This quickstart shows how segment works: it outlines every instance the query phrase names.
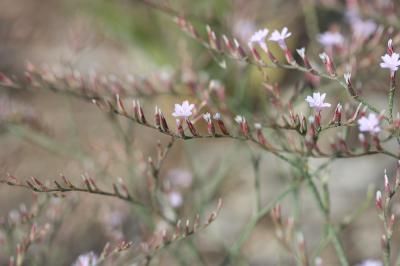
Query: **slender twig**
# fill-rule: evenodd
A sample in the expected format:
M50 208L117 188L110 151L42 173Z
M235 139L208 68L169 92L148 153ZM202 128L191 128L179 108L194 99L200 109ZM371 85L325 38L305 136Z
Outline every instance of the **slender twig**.
M261 208L259 212L247 223L244 229L230 249L227 255L221 264L222 265L229 265L231 261L235 259L243 246L249 237L259 221L268 213L270 212L275 205L281 201L287 196L291 194L293 190L300 186L301 182L293 182L293 183L265 206Z

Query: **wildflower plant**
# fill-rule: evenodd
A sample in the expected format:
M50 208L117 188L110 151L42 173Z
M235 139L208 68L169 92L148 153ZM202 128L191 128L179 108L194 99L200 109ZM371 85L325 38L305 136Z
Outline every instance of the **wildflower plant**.
M1 89L29 92L51 91L64 97L76 98L105 114L119 141L102 157L100 153L108 148L94 141L91 146L98 154L89 156L83 148L74 149L52 137L39 115L28 108L10 107L10 100L0 100L0 125L8 132L57 154L71 156L82 164L94 166L90 173L82 172L79 180L63 174L56 178L35 177L18 177L13 173L5 173L0 183L34 192L30 209L23 207L0 220L1 230L8 238L0 243L5 246L9 265L23 265L35 262L44 263L39 259L50 255L46 248L30 248L38 246L52 247L58 230L68 215L58 204L65 204L71 213L80 203L70 194L84 194L96 196L101 205L105 198L119 200L132 207L137 226L133 233L123 232L123 221L128 215L118 216L117 226L108 224L108 233L119 236L103 244L102 250L83 250L71 261L72 265L98 265L102 263L129 265L136 262L151 265L161 262L165 252L171 265L190 259L201 265L236 265L250 261L243 253L257 227L270 215L277 241L286 252L288 263L300 265L350 265L356 262L345 245L345 230L359 219L373 202L370 190L365 202L346 217L339 217L331 210L337 199L330 197L330 184L337 181L333 178L328 183L329 167L340 159L350 160L372 156L381 156L394 165L400 160L400 117L396 115L396 73L400 65L398 25L394 6L388 9L381 0L377 6L367 3L356 7L368 21L354 13L354 1L349 1L344 11L350 11L346 22L351 24L351 32L327 31L323 33L315 32L315 25L308 20L315 15L305 11L308 40L318 44L295 49L290 41L299 34L287 24L280 29L263 29L251 34L246 46L227 32L220 32L171 7L154 1L139 1L147 8L160 12L176 23L176 27L193 39L185 41L200 44L214 64L227 71L235 66L241 69L255 67L262 78L257 86L263 88L261 99L253 99L252 108L243 108L238 95L228 89L232 84L211 73L207 76L184 60L180 75L156 73L150 79L129 74L126 78L93 72L85 74L68 66L59 70L28 62L23 78L0 74ZM239 231L225 239L216 229L220 220L230 219L222 203L230 201L223 195L230 183L224 177L235 163L242 167L249 166L253 171L252 192L241 194L254 202L253 211ZM384 192L376 191L375 204L384 227L381 242L383 266L399 264L399 254L394 247L397 215L392 207L399 184L399 166L394 183L384 174ZM289 176L281 180L285 188L268 196L262 185L266 180L263 166L265 153L272 155L284 165L281 175ZM305 200L301 191L305 191L314 203L310 208L318 210L323 230L312 235L303 228L301 203ZM194 157L191 171L165 171L167 162L179 169L179 158L173 153L196 141L202 142L188 157ZM367 95L363 78L375 74L381 90L387 82L389 89L384 91L388 106L382 106ZM196 171L196 157L204 147L207 159L214 156L214 151L204 143L212 143L230 165L206 167L201 161L202 171ZM217 259L211 257L212 252L196 241L211 229L217 237L231 243L220 242ZM297 83L270 81L270 69L285 70ZM123 176L112 172L113 165L122 161L127 168ZM245 144L245 155L229 148L235 143ZM157 102L160 95L176 96L173 103ZM331 261L323 256L331 245L336 258ZM369 12L373 7L392 16L375 16ZM187 252L174 248L178 245L186 247L195 257L188 257ZM140 147L150 138L151 148ZM51 215L42 214L46 208L53 211ZM316 168L314 159L324 162ZM274 51L272 43L276 43L280 49ZM65 202L52 204L54 198ZM101 175L114 177L100 180ZM362 184L362 189L367 191L367 184ZM354 205L349 198L345 204ZM312 237L319 241L307 241ZM373 257L363 261L375 261Z

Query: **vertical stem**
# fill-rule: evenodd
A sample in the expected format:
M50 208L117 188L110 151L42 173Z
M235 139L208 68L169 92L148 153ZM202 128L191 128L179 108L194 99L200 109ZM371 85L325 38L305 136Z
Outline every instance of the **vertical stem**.
M260 156L253 156L252 158L252 162L254 170L254 181L256 206L256 213L260 213L259 212L261 209L261 195L260 176L260 160L261 160Z
M315 5L314 0L301 0L300 3L301 4L304 16L307 33L309 40L311 40L316 37L319 33L319 26L318 20L317 13L315 9ZM314 47L313 48L315 42L311 42L310 46L312 51Z
M335 228L334 227L331 223L330 219L329 208L326 208L323 201L321 196L312 178L309 174L307 170L307 161L305 167L304 171L305 179L306 177L310 189L316 201L318 206L324 217L326 221L326 223L327 229L338 257L341 265L344 266L348 266L349 264L345 255L344 250L337 233Z
M383 261L385 266L390 266L391 248L391 235L389 234L387 216L388 218L388 211L387 211L389 207L389 201L387 201L383 212L383 220L385 232L386 240L385 246L383 248Z
M221 266L230 265L232 261L236 258L242 247L251 234L260 219L262 219L267 213L271 211L274 206L293 191L293 189L297 188L300 184L299 182L293 182L292 184L273 200L268 204L262 208L260 210L246 225L244 230L241 233L237 240L231 247L227 255L221 264Z
M394 74L391 78L390 86L389 97L388 103L389 111L389 122L392 123L393 123L393 113L394 95L396 86L395 83L395 78Z

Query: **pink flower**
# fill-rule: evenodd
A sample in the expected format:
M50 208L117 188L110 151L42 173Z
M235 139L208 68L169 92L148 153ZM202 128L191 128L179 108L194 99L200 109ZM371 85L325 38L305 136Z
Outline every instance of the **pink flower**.
M260 30L258 31L253 34L249 40L248 45L251 48L249 49L253 49L253 45L256 44L257 44L265 51L269 50L268 49L267 46L265 42L266 37L268 36L269 30L265 28L266 29Z
M382 58L383 62L380 63L380 67L382 68L386 68L390 69L392 78L400 65L400 61L399 59L400 55L397 53L392 53L391 55L387 54L386 54L380 58Z
M383 263L382 262L378 260L369 259L364 261L363 261L360 263L356 264L356 266L383 266Z
M372 134L376 134L380 132L381 129L379 125L379 120L376 114L372 113L371 113L366 117L364 116L359 119L358 122L359 126L359 130L362 132L368 132Z
M331 107L331 105L330 103L326 103L324 102L326 95L326 93L321 94L320 92L315 92L311 98L311 96L307 96L306 100L311 108L314 108L316 112L318 112L322 110L323 108L327 108Z
M318 35L317 38L318 42L326 48L331 48L335 46L339 46L343 45L344 41L344 38L341 33L328 31Z
M74 266L93 266L97 264L97 259L98 259L97 255L92 252L90 252L80 255L73 265Z
M175 117L187 118L191 116L192 114L192 110L194 109L195 105L193 104L188 104L190 103L186 100L181 104L183 105L177 104L175 104L175 111L171 114Z
M291 36L291 32L288 32L288 28L286 27L284 27L281 32L280 32L276 30L272 33L270 38L269 39L270 41L274 41L278 43L278 45L282 48L280 49L286 50L287 48L285 41L285 39Z
M183 198L181 193L174 191L173 191L168 194L169 203L173 208L177 208L181 206L183 202Z
M351 25L353 30L354 36L360 38L365 39L369 37L376 31L377 27L376 23L372 20L365 20L357 19L353 21L352 25Z

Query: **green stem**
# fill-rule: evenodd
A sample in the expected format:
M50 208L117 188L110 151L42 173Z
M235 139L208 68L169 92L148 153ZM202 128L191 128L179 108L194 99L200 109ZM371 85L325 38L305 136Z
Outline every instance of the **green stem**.
M221 264L222 265L229 265L230 262L236 258L242 247L245 243L249 237L256 226L259 220L263 218L276 204L282 200L287 196L292 193L293 190L297 188L301 184L298 182L294 182L280 194L272 201L264 207L260 209L260 211L246 224L245 228L240 235L237 241L234 243L229 251L229 254L225 258Z
M342 266L348 266L349 264L348 262L341 243L336 230L330 221L329 209L325 207L324 203L320 194L312 178L307 171L304 171L305 176L307 180L309 187L315 199L320 210L323 214L326 221L327 228L330 238L338 256L340 262Z

